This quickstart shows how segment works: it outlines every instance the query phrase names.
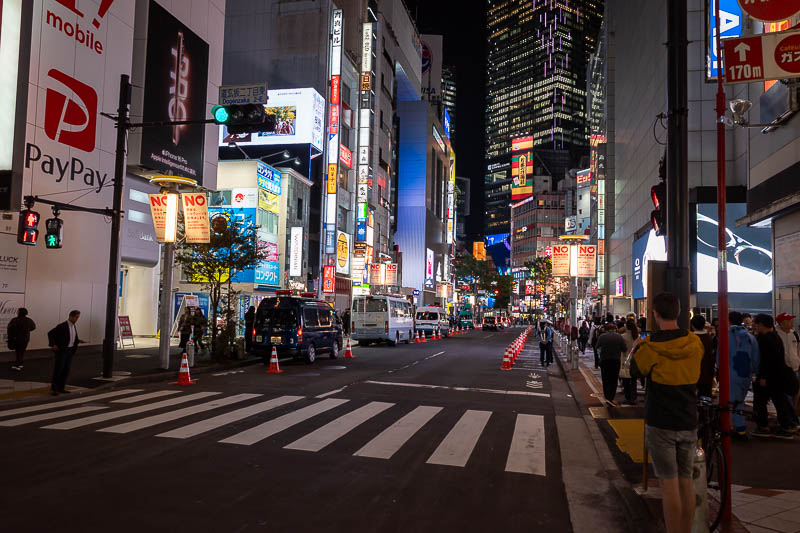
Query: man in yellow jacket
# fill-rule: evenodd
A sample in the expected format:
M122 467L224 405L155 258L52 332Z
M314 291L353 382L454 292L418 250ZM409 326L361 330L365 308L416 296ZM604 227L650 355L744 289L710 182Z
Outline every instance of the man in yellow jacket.
M636 346L630 370L632 378L648 377L648 385L645 412L646 444L662 488L664 517L667 533L690 533L695 509L695 499L692 476L697 437L697 386L704 349L701 340L694 334L679 327L677 321L680 311L680 302L674 294L662 293L653 298L653 312L658 330Z

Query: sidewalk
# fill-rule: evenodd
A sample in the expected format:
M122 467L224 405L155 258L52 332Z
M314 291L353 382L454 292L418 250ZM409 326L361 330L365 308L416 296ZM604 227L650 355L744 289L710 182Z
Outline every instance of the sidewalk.
M141 337L135 339L136 347L128 347L116 350L113 377L109 379L102 378L102 351L99 345L80 347L72 361L67 387L71 391L81 391L115 384L148 381L156 381L175 377L180 367L180 350L177 339L172 339L169 370L165 370L160 367L158 339ZM18 372L11 369L14 359L13 353L5 352L0 355L0 401L16 400L49 396L53 365L53 355L51 350L34 350L26 353L23 370ZM258 363L262 359L253 357L242 360L231 360L225 364L216 363L207 355L202 356L198 354L195 358L195 366L191 368L193 374L229 366Z
M749 531L753 533L800 533L800 485L796 476L800 469L800 438L791 441L752 438L748 441L733 441L732 446L732 464L734 531ZM632 485L649 506L654 517L661 521L661 503L657 480L650 464L648 488L646 492L642 488L644 448L644 393L640 385L636 405L613 407L603 398L600 370L594 368L594 354L588 346L586 353L579 356L578 370L567 368L566 357L556 350L559 363L573 385L580 404L596 421L624 478ZM623 399L621 387L615 400L619 402Z

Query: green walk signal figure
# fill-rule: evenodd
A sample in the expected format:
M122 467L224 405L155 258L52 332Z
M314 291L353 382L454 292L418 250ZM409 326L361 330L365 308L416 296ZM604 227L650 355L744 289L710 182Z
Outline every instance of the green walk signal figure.
M57 217L46 220L46 228L45 245L47 249L58 249L62 248L63 226L63 221Z

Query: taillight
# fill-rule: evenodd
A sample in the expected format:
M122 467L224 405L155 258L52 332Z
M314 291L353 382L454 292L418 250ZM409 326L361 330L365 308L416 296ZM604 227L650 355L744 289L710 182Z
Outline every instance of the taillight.
M298 328L297 333L298 343L302 343L303 333L303 332L302 328Z
M389 331L389 322L387 321L385 321L385 332L388 333Z
M256 332L255 326L252 330L252 335L255 336Z

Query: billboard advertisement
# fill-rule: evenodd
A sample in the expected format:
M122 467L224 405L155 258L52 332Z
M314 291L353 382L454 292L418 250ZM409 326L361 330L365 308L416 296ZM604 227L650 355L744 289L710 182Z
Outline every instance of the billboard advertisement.
M265 145L310 144L321 152L323 148L323 135L325 119L325 99L312 88L272 90L268 90L268 103L265 107L267 114L275 118L275 126L272 130L245 134L229 134L225 126L220 126L219 146L227 146L230 141L242 146Z
M650 260L660 261L667 261L666 242L664 236L656 236L655 231L651 229L649 232L638 239L632 244L633 278L632 294L635 299L647 298L647 265Z
M0 89L0 108L4 110L0 117L0 137L5 140L0 146L0 171L11 170L14 143L10 141L14 138L14 130L16 115L17 97L16 92L19 61L20 30L22 13L22 0L0 1L0 9L3 13L0 17L0 69L3 73L3 83ZM0 208L9 209L5 202L10 199L5 196L0 203ZM9 185L2 183L0 187ZM0 192L2 196L6 192Z
M149 6L143 121L174 121L206 118L206 95L208 83L209 46L180 21L155 2L151 0ZM205 124L192 124L148 129L142 136L140 162L144 166L160 170L166 170L197 180L201 185L203 177Z
M266 250L266 259L255 266L254 281L255 285L264 285L272 287L279 287L281 278L280 271L279 252L277 243L271 242L274 237L265 230L259 229L257 232L258 246Z
M337 230L336 245L336 273L348 276L350 273L350 260L351 252L350 248L351 236L348 234Z
M421 82L422 94L431 97L441 96L442 90L442 79L443 39L443 35L428 35L424 34L420 36L422 49L421 74Z
M302 264L303 238L303 227L292 227L290 231L290 259L289 276L298 277L302 275Z
M434 252L430 249L426 249L426 258L425 281L425 287L432 288L434 283Z
M518 201L523 200L529 197L533 194L533 170L532 152L517 154L512 156L512 201Z

